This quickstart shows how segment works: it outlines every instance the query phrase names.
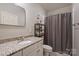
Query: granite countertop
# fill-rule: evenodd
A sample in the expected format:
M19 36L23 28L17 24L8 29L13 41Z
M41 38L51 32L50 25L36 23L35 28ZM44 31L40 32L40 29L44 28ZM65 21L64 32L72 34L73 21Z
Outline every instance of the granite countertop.
M19 45L18 40L13 41L1 44L0 45L0 56L5 56L9 55L13 53L26 47L26 48L31 45L39 41L43 40L43 38L35 37L27 37L29 38L24 38L23 42L24 41L28 41L27 40L31 41L31 43L25 44L20 44ZM21 40L21 42L22 42L22 41Z

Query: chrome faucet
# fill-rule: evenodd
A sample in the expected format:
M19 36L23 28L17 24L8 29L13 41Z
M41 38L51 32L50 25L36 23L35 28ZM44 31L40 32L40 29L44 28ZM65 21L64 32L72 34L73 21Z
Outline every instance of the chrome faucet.
M20 37L16 39L18 40L18 43L24 40L24 37Z

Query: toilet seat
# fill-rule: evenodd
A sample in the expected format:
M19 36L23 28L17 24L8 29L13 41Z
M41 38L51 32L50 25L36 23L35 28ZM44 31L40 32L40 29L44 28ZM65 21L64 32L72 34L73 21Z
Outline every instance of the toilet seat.
M47 45L43 45L43 47L47 52L51 52L52 51L52 47L51 47Z

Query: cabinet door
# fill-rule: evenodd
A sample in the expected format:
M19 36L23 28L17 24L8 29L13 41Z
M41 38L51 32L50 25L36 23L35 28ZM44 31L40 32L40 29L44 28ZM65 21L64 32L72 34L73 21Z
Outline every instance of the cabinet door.
M40 42L38 42L24 49L23 50L23 56L38 56L43 55L43 50L42 46L43 44L41 40Z
M37 51L37 55L39 56L43 56L43 48L41 46Z
M43 56L43 40L39 42L38 45L38 50L37 53L38 51L38 56Z
M36 44L35 44L33 45L32 45L24 49L23 50L23 56L27 56L32 53L33 53L33 50L34 52L37 48L36 49Z
M32 52L27 55L29 56L38 56L37 51L38 50L36 50L32 51Z
M28 56L43 56L43 49L41 48L39 49L37 49L28 54Z
M42 49L37 49L32 52L33 53L28 54L28 56L43 56L43 52Z
M41 41L37 43L37 49L36 49L30 54L28 55L33 56L43 56L43 46L42 41Z
M10 56L22 56L22 51L19 51L14 54Z

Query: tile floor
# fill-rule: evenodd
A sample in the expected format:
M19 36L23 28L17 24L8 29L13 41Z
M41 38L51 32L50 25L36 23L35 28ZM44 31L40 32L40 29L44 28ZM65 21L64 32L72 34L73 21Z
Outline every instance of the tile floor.
M67 54L64 54L66 53L61 54L57 52L53 52L49 55L54 56L71 56Z

